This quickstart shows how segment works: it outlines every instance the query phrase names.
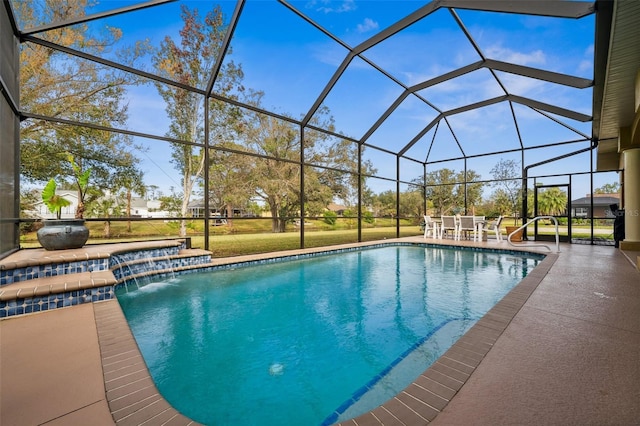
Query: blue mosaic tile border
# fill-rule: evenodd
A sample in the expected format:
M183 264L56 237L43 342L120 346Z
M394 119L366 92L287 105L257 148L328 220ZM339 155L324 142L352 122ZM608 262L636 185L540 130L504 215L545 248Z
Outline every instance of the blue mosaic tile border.
M129 289L133 287L141 287L149 283L157 281L161 279L168 279L176 276L197 273L232 269L297 260L307 259L312 257L323 256L387 247L404 246L414 246L428 248L435 248L449 250L463 250L479 252L503 254L510 254L516 256L524 256L541 260L545 258L545 254L515 250L462 246L446 246L429 243L403 242L390 242L386 243L380 243L364 246L325 250L316 252L299 254L255 260L232 263L221 265L214 265L177 271L172 273L149 275L142 278L127 279L115 287L119 290L124 288ZM115 278L125 278L132 274L125 274L124 276Z
M179 275L261 265L357 251L396 246L413 246L455 250L468 250L481 252L504 253L543 259L545 254L511 250L474 247L448 246L426 243L402 242L391 242L362 246L328 250L219 265L199 267L179 270L183 267L203 265L211 262L210 254L187 257L172 257L180 252L180 246L114 254L109 258L67 262L55 265L43 265L2 271L2 285L34 278L62 275L73 273L105 270L111 266L116 279L124 281L115 286L105 286L96 288L65 292L52 295L5 301L0 301L0 318L37 312L116 298L116 291L128 291L134 286L138 288L152 282L173 278ZM122 266L123 262L132 262L131 265ZM133 279L125 279L133 275ZM143 273L142 277L135 276Z
M435 248L449 250L463 250L504 254L510 254L516 256L524 256L539 259L543 259L547 256L544 254L503 249L492 249L476 247L454 246L444 246L436 244L424 243L402 242L394 242L392 243L381 243L366 246L327 250L317 252L300 254L256 260L233 263L222 265L211 266L193 271L183 271L183 273L197 272L205 270L210 271L225 269L232 269L251 266L276 263L280 262L305 259L313 257L331 255L350 252L366 250L386 247L403 246L415 246L429 248Z
M111 269L114 275L117 280L141 274L153 274L155 270L159 272L169 269L175 270L180 268L205 264L211 262L211 255L203 255L184 257L159 257L151 258L151 256L133 261L124 261L119 258L111 262L112 266Z
M354 392L349 399L342 403L333 413L326 417L320 426L328 426L336 423L340 420L339 417L362 398L365 394L373 389L375 385L391 372L391 370L422 345L441 329L446 325L454 321L472 321L474 325L479 318L472 319L465 317L452 318L443 322L434 328L425 336L420 339L400 355L368 382ZM443 355L439 353L438 357Z
M100 259L92 259L75 261L52 264L37 265L14 269L0 270L0 286L21 282L33 279L85 272L90 272L108 270L109 266L107 257Z
M109 258L109 267L112 268L122 263L141 261L152 259L167 259L173 256L177 256L183 247L181 246L174 246L168 247L138 250L112 254Z
M6 301L0 301L0 318L4 318L14 316L44 311L87 303L109 300L115 297L113 286L104 286L81 290L71 291L49 295Z

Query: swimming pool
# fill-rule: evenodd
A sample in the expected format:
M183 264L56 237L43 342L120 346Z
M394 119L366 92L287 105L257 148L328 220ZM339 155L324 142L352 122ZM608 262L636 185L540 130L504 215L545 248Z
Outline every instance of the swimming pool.
M368 411L399 392L433 362L533 268L542 258L516 254L415 246L388 246L299 260L182 276L165 282L151 284L129 293L118 292L118 298L154 380L163 395L175 408L197 421L207 424L327 424Z

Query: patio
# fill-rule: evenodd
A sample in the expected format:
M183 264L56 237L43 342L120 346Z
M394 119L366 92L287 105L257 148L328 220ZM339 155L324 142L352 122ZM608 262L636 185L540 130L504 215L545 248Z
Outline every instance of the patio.
M560 253L547 271L539 268L529 276L536 282L530 286L532 292L512 319L502 319L506 327L491 325L498 336L471 374L468 365L452 368L452 361L446 354L437 362L436 371L426 372L417 382L449 383L441 392L454 395L441 410L436 409L434 424L453 425L472 424L587 424L610 425L635 424L640 418L640 380L640 286L640 273L632 263L640 253L619 251L611 247L562 244ZM66 308L0 321L2 340L0 403L0 421L3 425L44 424L114 424L106 393L114 387L104 381L109 368L105 360L105 341L118 346L126 352L134 351L128 364L136 372L147 369L138 362L137 348L131 344L131 334L115 300ZM188 424L189 420L170 408L148 381L125 369L119 380L119 424ZM394 400L356 420L356 424L426 424L428 420L421 409L434 413L434 407L425 399L410 407L402 402L408 395L404 392ZM507 243L436 240L428 240L436 243L508 248ZM463 339L481 341L487 338L469 336L470 331ZM423 237L412 237L401 240L423 242ZM137 405L140 396L147 404Z

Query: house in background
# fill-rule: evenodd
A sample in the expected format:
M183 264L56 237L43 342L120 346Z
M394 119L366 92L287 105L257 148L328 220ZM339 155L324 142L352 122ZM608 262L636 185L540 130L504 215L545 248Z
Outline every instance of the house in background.
M169 212L165 210L161 210L162 201L156 200L147 200L142 198L136 197L131 198L131 213L132 217L153 218L163 218L170 217Z
M338 216L343 216L345 211L347 210L347 207L345 206L334 203L330 203L327 207L327 210L335 212Z
M620 194L587 194L587 196L571 201L571 216L577 218L613 218L615 217L609 206L615 204L620 204ZM593 215L591 210L593 200Z
M78 203L78 193L74 190L56 190L56 195L58 195L70 202L71 204L61 209L61 219L71 219L75 217L75 214ZM37 197L39 201L34 204L33 211L27 212L29 215L44 219L55 219L56 217L55 213L50 212L47 206L41 198L41 192L38 192Z
M157 200L147 200L135 197L131 199L131 217L154 218L163 218L170 217L169 211L161 210L161 201ZM70 202L70 205L62 208L61 213L61 218L64 219L74 218L78 201L78 195L76 190L56 190L56 194ZM39 201L35 203L32 210L25 212L29 217L44 219L56 219L55 214L50 212L47 206L41 199L41 192L37 192L36 197ZM102 198L114 198L116 202L122 209L122 214L124 214L124 208L126 201L118 198L114 195L108 194ZM89 217L89 213L85 212L85 217Z
M189 203L188 207L191 217L205 217L205 208L203 200L196 200ZM232 218L251 218L258 217L254 212L247 208L233 207L231 210ZM229 213L226 208L221 209L213 207L209 207L209 217L214 218L218 221L223 221L226 225L225 219L229 217Z

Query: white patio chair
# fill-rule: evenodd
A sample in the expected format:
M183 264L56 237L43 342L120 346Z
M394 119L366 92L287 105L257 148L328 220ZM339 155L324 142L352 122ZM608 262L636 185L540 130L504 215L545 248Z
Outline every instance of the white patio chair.
M496 220L489 223L487 227L487 231L492 231L491 230L495 232L496 240L499 242L503 241L502 240L502 236L500 227L503 219L503 215L500 215Z
M425 223L424 232L423 238L427 238L429 233L431 236L431 238L438 238L439 236L438 226L438 222L434 221L431 217L432 216L424 215L424 219Z
M449 231L452 231L454 240L459 240L459 232L458 221L455 216L441 216L440 238L443 238L445 234L449 235Z
M475 236L476 226L475 221L473 216L459 216L459 228L458 230L459 240L464 232L465 238L469 239L469 234L473 232Z

